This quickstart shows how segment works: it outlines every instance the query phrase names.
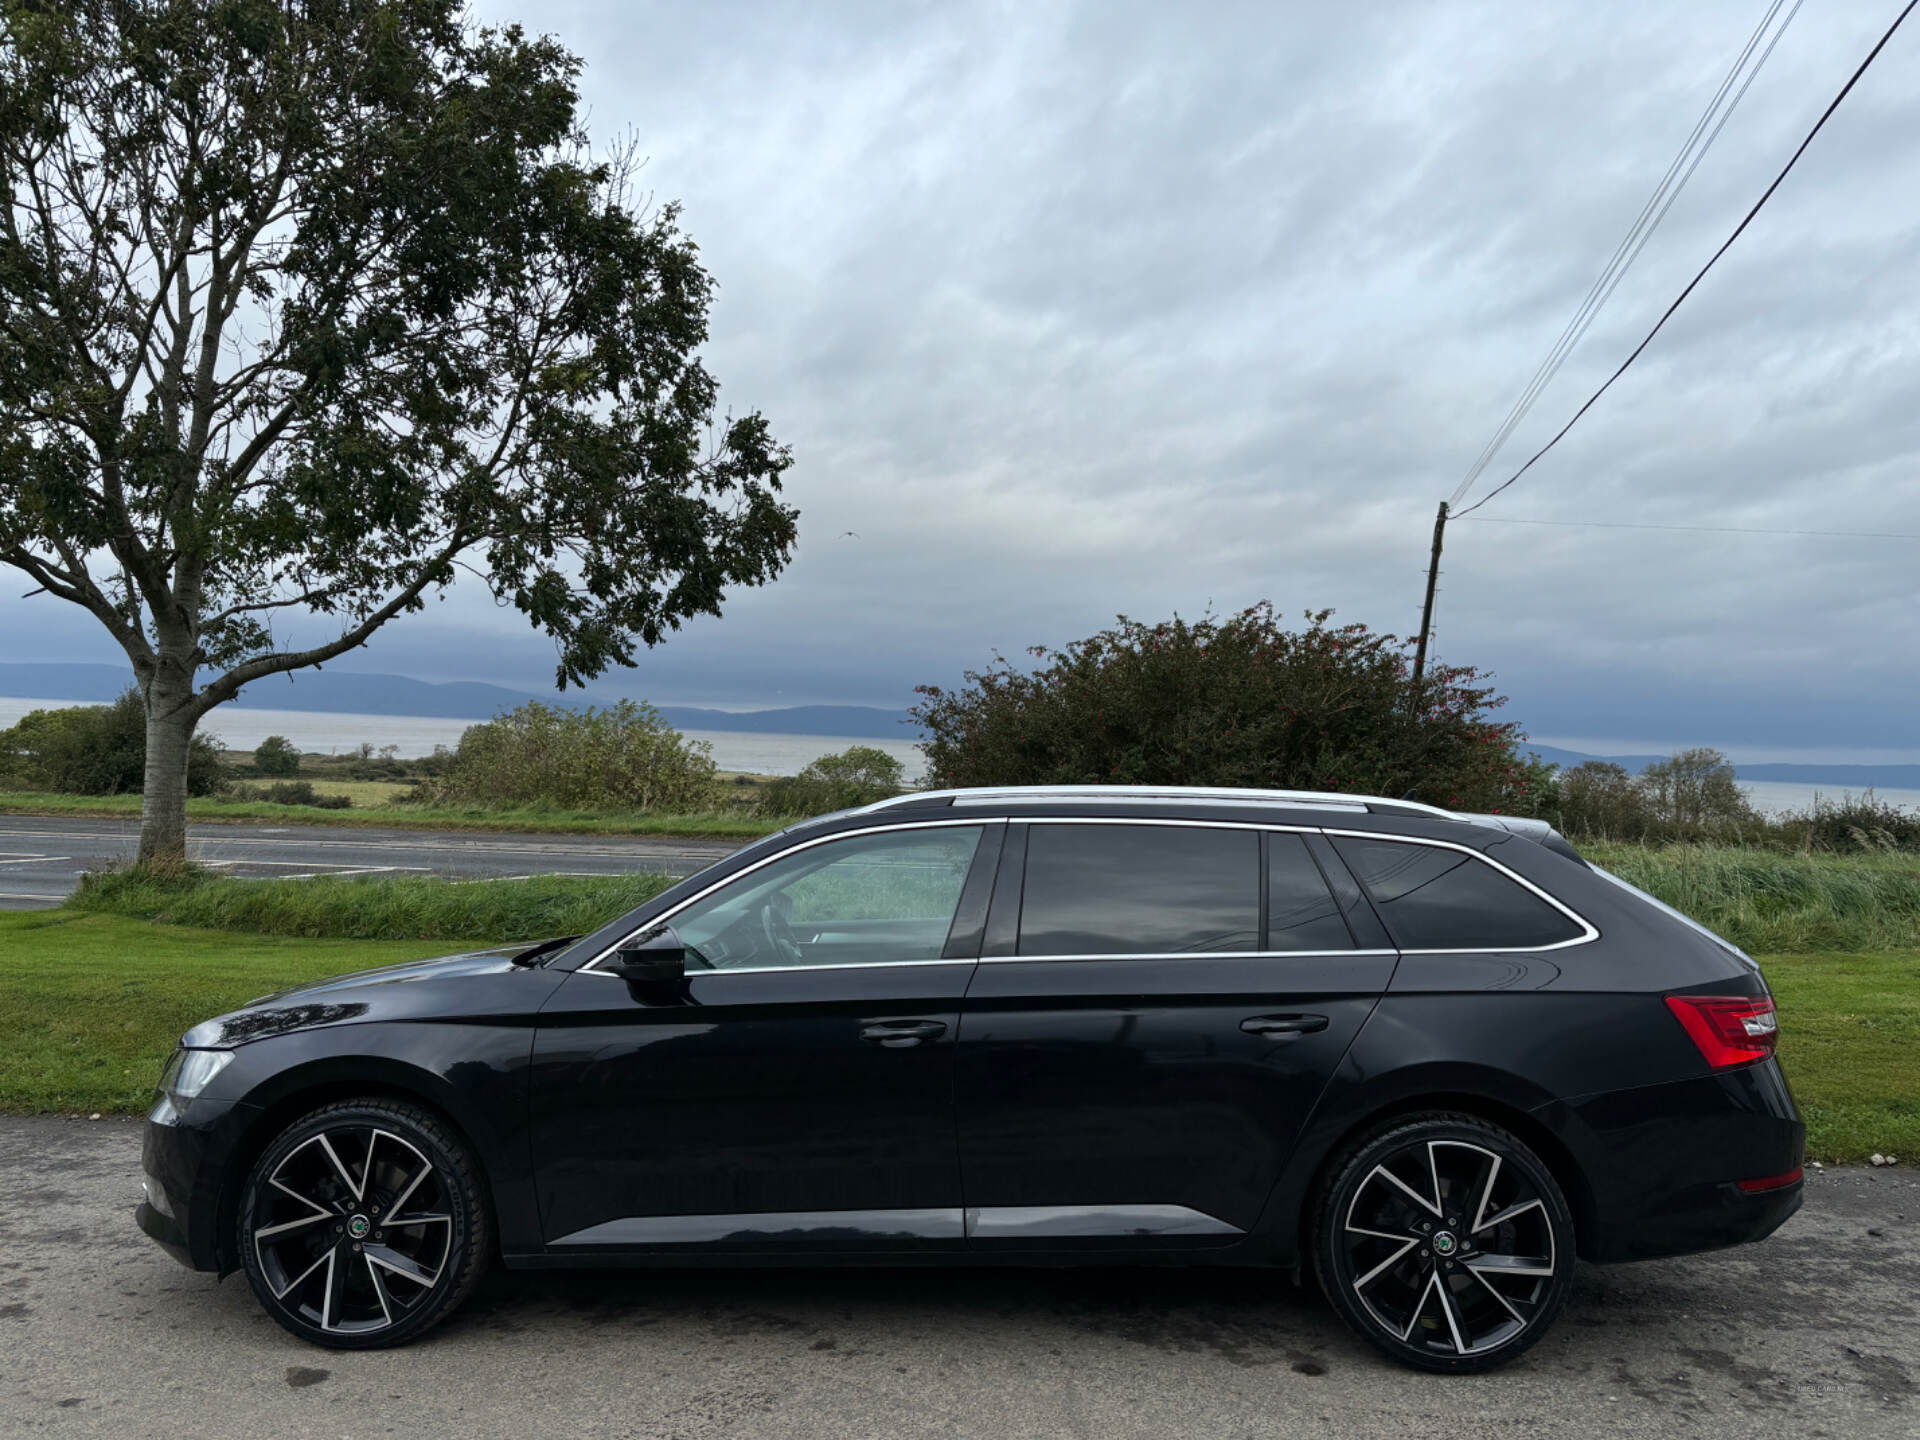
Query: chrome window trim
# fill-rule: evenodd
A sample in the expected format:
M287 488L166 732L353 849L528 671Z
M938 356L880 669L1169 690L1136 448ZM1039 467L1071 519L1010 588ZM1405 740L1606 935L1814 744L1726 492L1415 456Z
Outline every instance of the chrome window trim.
M773 863L817 846L863 835L938 828L983 827L997 822L994 817L973 816L960 819L945 819L870 826L818 836L781 849L743 869L718 880L644 923L643 929L670 922L671 918L714 892L744 878ZM697 974L759 973L893 967L899 965L950 964L973 964L973 960L938 960L871 962L858 965L826 966L742 967L735 969L703 971ZM629 931L576 969L575 973L599 973L615 979L621 978L596 969L599 963L615 953L640 930Z
M844 965L743 967L696 972L702 979L710 975L788 973L935 965L1215 959L1264 959L1477 954L1543 954L1588 944L1600 938L1601 932L1584 916L1525 877L1473 847L1445 840L1372 831L1279 823L1160 817L1060 816L977 816L876 825L820 836L780 850L712 884L645 923L646 927L669 922L673 916L718 890L774 862L819 845L870 834L995 824L1060 825L1083 824L1225 829L1336 836L1454 850L1487 865L1541 899L1579 926L1583 934L1550 945L1519 947L1463 947L1447 949L1354 949L1299 951L1177 952L1119 952L1094 954L1017 956L865 962ZM632 930L573 972L621 978L596 968L637 932Z
M1521 954L1544 953L1585 945L1600 938L1601 932L1588 919L1542 888L1498 861L1471 847L1448 841L1371 831L1357 831L1329 828L1322 831L1325 835L1417 845L1455 850L1489 866L1547 903L1581 928L1583 934L1550 945L1509 947L1461 947L1441 949L1400 949L1397 953L1403 955L1500 954Z
M973 966L978 962L973 958L959 959L935 958L937 959L858 962L827 965L804 965L719 968L686 972L690 978L706 978L731 975L835 972L859 969L884 969L948 965ZM591 962L574 973L589 974L617 980L622 978L610 971L590 969Z

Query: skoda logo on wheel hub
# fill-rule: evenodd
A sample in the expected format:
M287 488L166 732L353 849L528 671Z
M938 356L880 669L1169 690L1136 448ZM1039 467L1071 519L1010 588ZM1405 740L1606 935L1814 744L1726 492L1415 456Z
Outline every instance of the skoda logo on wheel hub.
M349 1221L347 1228L349 1235L356 1240L362 1240L369 1234L371 1227L367 1216L360 1214L354 1214Z
M1457 1247L1456 1237L1449 1232L1443 1230L1434 1234L1432 1241L1432 1248L1435 1254L1443 1258L1453 1256Z

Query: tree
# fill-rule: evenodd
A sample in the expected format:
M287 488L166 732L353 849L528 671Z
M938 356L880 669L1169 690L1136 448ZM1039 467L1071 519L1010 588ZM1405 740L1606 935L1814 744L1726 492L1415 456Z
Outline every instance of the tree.
M845 751L816 758L794 776L776 779L766 786L765 808L773 814L810 814L855 807L899 794L903 788L903 767L901 761L875 746L853 745Z
M1518 754L1519 727L1490 718L1503 701L1471 667L1430 667L1420 688L1412 681L1405 642L1359 625L1330 626L1330 610L1307 614L1304 628L1290 632L1264 602L1228 618L1143 624L1121 617L1116 627L1061 649L1033 648L1038 670L1020 671L1001 658L989 672L969 672L960 692L920 686L923 701L912 712L927 733L928 783L941 786L1062 783L1132 783L1305 789L1398 796L1411 792L1424 802L1479 811L1528 811L1547 777L1547 768Z
M132 793L140 788L145 770L147 729L143 704L137 690L130 689L108 705L46 709L29 712L14 727L0 731L0 783L67 794L110 795ZM195 734L189 746L185 792L199 797L218 793L227 781L222 747L213 738Z
M1587 835L1614 840L1638 840L1647 837L1656 822L1647 795L1637 780L1619 765L1598 760L1584 762L1557 775L1560 825L1569 835Z
M573 710L532 701L465 730L443 774L421 782L414 795L421 801L506 808L543 807L590 809L612 806L655 811L698 811L713 803L716 770L707 743L687 740L648 705L622 699L610 707Z
M758 413L716 421L717 385L700 361L713 285L671 206L635 200L633 148L595 156L578 118L578 60L550 39L470 27L457 0L0 0L0 559L96 618L128 655L146 711L142 860L183 856L187 746L201 718L253 681L343 655L468 571L555 641L561 689L633 658L692 614L717 614L729 587L770 582L790 558L797 516L777 496L790 457Z
M1706 747L1681 751L1669 759L1646 766L1637 782L1658 820L1669 826L1690 830L1755 822L1755 815L1743 791L1738 787L1736 771L1721 752Z
M297 775L301 758L299 749L285 736L271 735L264 739L255 751L255 768L260 775L272 778L291 778Z

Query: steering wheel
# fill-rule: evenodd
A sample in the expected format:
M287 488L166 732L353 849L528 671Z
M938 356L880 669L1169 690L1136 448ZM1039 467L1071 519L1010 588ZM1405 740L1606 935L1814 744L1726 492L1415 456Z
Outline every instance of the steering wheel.
M791 898L783 893L775 892L760 909L760 917L762 933L771 952L786 963L795 964L803 958L799 942L789 920L792 904Z

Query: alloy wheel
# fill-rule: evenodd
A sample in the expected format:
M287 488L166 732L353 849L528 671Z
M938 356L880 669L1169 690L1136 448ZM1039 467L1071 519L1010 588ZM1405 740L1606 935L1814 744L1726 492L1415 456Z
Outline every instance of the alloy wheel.
M1547 1199L1525 1170L1484 1145L1453 1139L1424 1139L1403 1145L1376 1160L1354 1188L1337 1237L1347 1263L1342 1279L1363 1311L1386 1336L1437 1361L1465 1360L1510 1346L1551 1308L1560 1256Z
M250 1241L259 1276L276 1303L292 1317L330 1336L367 1336L386 1331L426 1308L448 1267L455 1229L444 1178L420 1147L388 1129L372 1124L340 1124L318 1131L287 1152L256 1187Z

